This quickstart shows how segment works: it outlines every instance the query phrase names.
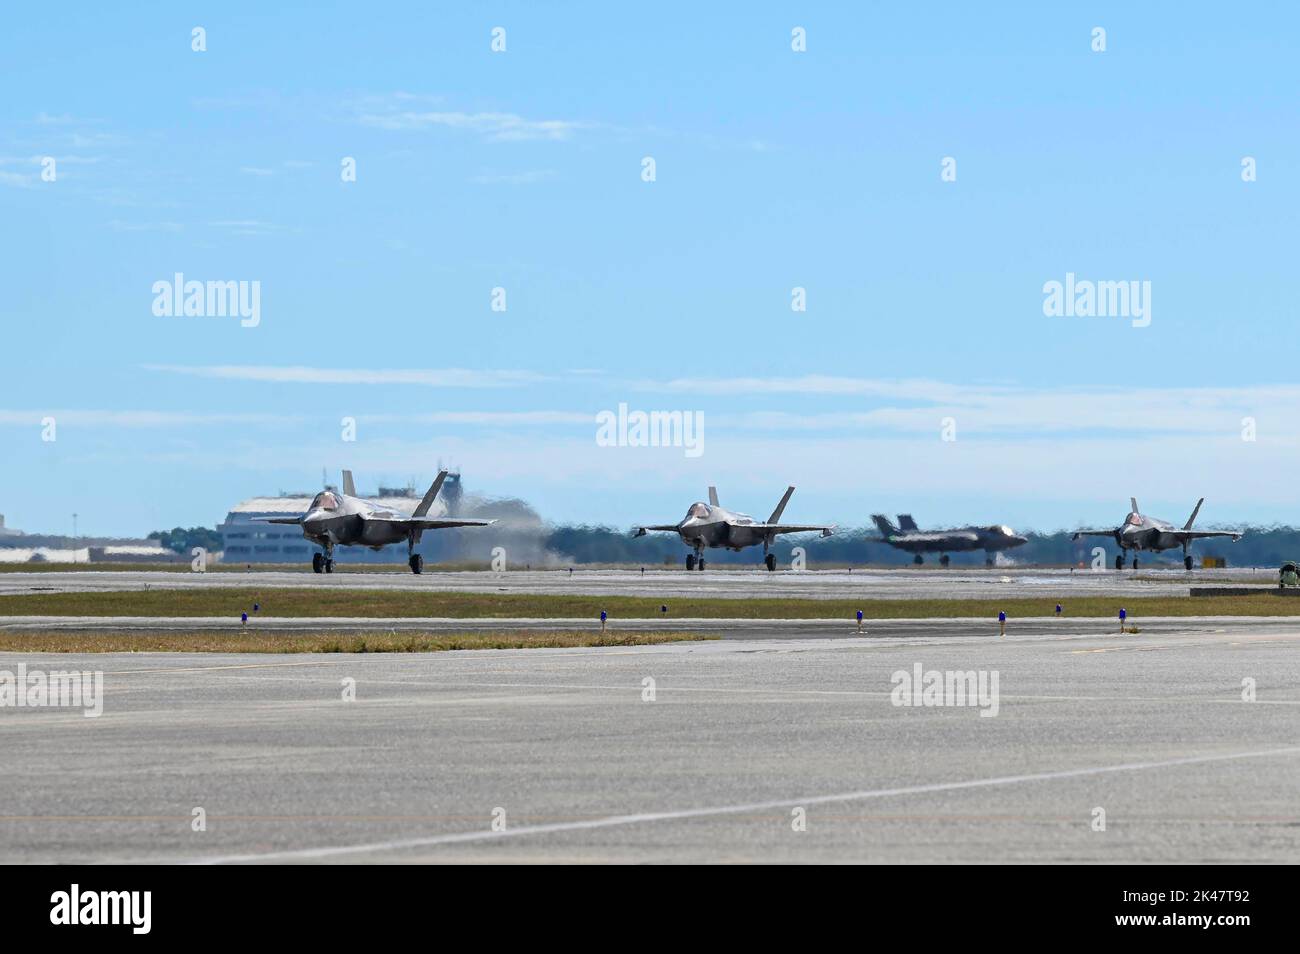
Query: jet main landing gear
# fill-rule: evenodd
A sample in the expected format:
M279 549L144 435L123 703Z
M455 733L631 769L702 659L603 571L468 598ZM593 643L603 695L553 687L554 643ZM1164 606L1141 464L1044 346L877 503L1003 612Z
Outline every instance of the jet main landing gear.
M419 539L419 534L417 530L408 535L408 564L413 574L418 575L422 573L424 561L422 555L415 553L414 548Z
M686 567L687 571L698 570L703 571L705 568L705 560L702 554L698 552L694 554L688 554L686 558Z
M948 568L950 564L950 558L948 554L941 554L939 561L940 565L944 568Z
M767 569L770 572L775 571L776 567L776 558L774 554L768 553L765 557L764 561Z
M1190 555L1185 555L1184 560L1184 566L1187 571L1191 571L1193 568L1193 561Z
M921 554L917 553L914 557L913 561L915 565L922 565L924 561Z
M1125 553L1116 554L1115 563L1115 569L1118 571L1122 570L1125 562Z

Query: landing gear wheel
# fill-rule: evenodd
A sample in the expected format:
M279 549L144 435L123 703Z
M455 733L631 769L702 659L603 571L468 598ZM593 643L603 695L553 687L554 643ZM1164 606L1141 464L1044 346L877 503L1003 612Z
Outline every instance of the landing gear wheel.
M923 565L923 557L919 554L914 555L913 563L916 565Z
M319 553L314 553L312 560L312 566L313 572L318 574L323 572L324 564L324 559L323 555Z
M770 572L775 571L776 567L776 558L774 554L769 553L765 557L764 561L767 569Z
M987 556L985 563L986 567L993 567L995 564L995 559L991 556Z
M702 572L705 568L705 560L702 556L698 558L697 565L697 569Z
M1133 570L1137 570L1139 565L1137 556L1135 555L1132 560L1132 564L1131 565Z
M423 557L419 554L414 554L410 556L408 563L411 569L414 574L418 575L422 573L423 565Z
M1193 562L1191 556L1185 556L1184 561L1185 569L1190 572L1193 568Z
M696 559L694 555L687 555L685 563L686 569L688 571L694 571Z
M950 564L950 557L946 554L942 554L939 560L940 565L944 568L948 568Z
M332 573L334 570L334 561L328 558L324 560L324 573Z
M1115 569L1118 571L1122 570L1124 565L1124 559L1125 559L1123 554L1118 554L1115 559Z

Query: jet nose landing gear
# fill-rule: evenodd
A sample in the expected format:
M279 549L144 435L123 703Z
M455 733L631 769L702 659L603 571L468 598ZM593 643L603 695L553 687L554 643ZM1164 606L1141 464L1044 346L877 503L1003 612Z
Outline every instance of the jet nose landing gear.
M412 572L417 575L421 574L423 569L423 557L419 554L412 554L409 558L408 562Z

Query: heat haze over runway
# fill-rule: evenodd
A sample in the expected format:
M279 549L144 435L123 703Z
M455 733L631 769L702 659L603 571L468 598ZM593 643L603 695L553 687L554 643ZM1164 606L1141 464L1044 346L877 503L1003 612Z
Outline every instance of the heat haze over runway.
M856 597L875 599L963 599L1041 597L1051 599L1058 595L1187 596L1192 586L1230 583L1276 586L1277 572L1274 568L1238 568L1221 570L1143 569L1139 571L992 568L824 570L766 572L761 567L713 570L691 573L678 569L586 569L514 570L500 574L486 571L441 571L430 565L420 577L406 572L366 572L356 569L327 575L311 573L310 568L191 573L154 570L17 571L0 573L0 595L21 593L229 587L353 589L531 594L564 594L663 597L842 599Z

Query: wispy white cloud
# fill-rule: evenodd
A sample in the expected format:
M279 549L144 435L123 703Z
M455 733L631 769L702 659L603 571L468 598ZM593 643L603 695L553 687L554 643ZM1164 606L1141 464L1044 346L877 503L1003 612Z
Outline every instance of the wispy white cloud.
M180 223L172 222L126 222L119 220L111 220L108 226L115 231L124 232L164 232L173 233L182 231L183 227Z
M469 181L475 184L490 185L496 184L511 185L523 185L532 184L554 178L556 174L554 170L532 170L518 173L483 173L472 177Z
M254 413L208 413L143 410L54 409L30 410L0 409L0 425L27 426L40 429L44 418L54 418L56 427L80 427L161 428L222 424L254 424L274 426L283 426L300 422L303 418L293 415Z
M239 171L244 174L258 176L270 176L274 175L274 170L269 168L248 166L242 166Z
M402 109L365 112L356 117L361 124L388 130L413 131L441 128L478 134L490 141L566 140L579 130L596 128L599 124L587 121L560 119L528 119L517 114L501 112L417 111Z
M528 411L452 411L421 414L375 415L359 415L359 419L372 423L432 424L462 424L497 427L545 425L554 424L594 427L595 415L590 412L546 410Z
M451 369L368 369L322 368L298 366L250 366L246 365L192 366L150 364L143 367L148 370L212 379L253 381L286 384L378 384L416 385L446 388L490 388L513 387L549 382L555 379L551 376L531 371Z
M241 220L221 220L209 222L208 226L228 230L233 234L244 235L266 235L287 230L285 226L260 220L248 219Z

